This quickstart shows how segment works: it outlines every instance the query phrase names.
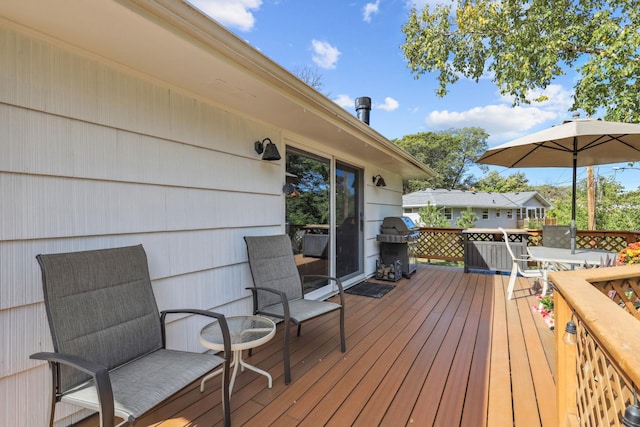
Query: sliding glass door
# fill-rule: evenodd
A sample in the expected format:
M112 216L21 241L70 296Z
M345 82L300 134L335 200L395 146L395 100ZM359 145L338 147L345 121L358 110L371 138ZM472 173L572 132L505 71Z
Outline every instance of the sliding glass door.
M286 157L286 220L287 231L292 241L294 256L301 275L328 275L338 277L345 280L363 273L363 232L362 170L338 161L333 163L333 174L331 159L288 147ZM330 286L335 285L324 280L314 280L305 282L305 293L316 293L320 295L333 290Z
M340 162L336 162L335 175L335 217L336 255L335 260L336 276L344 280L363 272L362 239L364 218L363 213L361 195L362 171Z
M286 161L286 174L287 184L291 184L292 192L286 196L286 219L287 231L292 241L294 256L301 275L330 275L329 255L331 247L330 242L330 160L290 148L287 148ZM313 292L327 285L327 280L317 280L305 283L305 293Z

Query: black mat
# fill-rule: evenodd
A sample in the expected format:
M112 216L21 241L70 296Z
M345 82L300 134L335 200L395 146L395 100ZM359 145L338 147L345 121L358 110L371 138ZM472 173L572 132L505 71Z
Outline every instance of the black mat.
M345 290L345 292L350 294L371 297L376 298L380 298L386 294L393 289L395 285L371 282L364 281Z

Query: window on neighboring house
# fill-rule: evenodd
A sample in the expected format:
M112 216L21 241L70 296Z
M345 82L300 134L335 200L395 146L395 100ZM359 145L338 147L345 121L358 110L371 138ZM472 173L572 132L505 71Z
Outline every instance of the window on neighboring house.
M489 210L488 208L484 208L483 210L482 208L482 219L489 219Z
M507 209L507 218L509 219L513 219L513 210L509 209L508 211Z
M502 210L498 209L496 211L496 218L500 218L501 216L501 211Z
M443 209L443 213L444 217L448 220L451 220L452 218L452 212L451 208L445 208Z

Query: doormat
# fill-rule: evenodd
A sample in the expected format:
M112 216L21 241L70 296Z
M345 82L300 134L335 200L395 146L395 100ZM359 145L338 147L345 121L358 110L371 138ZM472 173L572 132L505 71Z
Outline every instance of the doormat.
M355 295L371 297L376 298L380 298L386 294L394 288L395 288L395 285L371 282L365 282L360 283L345 290L345 292L351 294Z

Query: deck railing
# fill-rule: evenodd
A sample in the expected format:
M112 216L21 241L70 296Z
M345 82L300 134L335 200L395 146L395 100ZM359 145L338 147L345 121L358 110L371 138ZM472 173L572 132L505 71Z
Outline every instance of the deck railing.
M429 260L464 261L464 251L461 228L420 228L420 237L416 244L416 257ZM601 249L618 252L630 244L640 240L640 231L597 231L591 230L585 231L577 230L576 247L580 248ZM542 230L529 230L528 246L537 246L543 244L543 235Z
M556 288L554 295L556 334L556 392L558 412L558 426L622 426L622 419L626 408L634 403L634 392L640 385L640 317L637 309L640 302L640 265L599 268L551 273L550 277ZM577 327L576 344L567 344L563 339L565 325L572 317Z

